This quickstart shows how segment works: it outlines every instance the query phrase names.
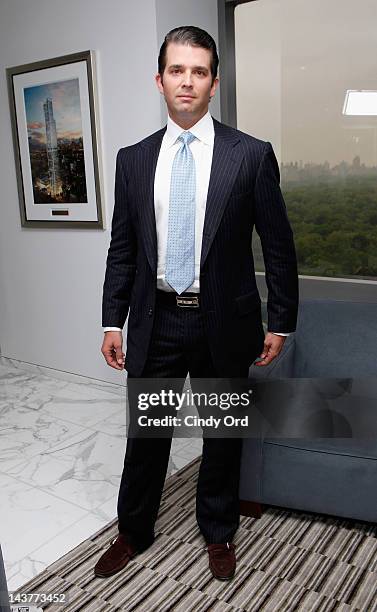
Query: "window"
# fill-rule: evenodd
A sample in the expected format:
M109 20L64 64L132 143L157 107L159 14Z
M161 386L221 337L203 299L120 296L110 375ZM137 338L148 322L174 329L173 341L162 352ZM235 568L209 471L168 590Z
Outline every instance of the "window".
M236 106L237 128L272 143L281 168L281 185L295 237L301 277L349 279L346 288L347 293L360 294L360 283L365 283L376 296L377 264L377 107L374 114L344 114L346 97L349 92L377 92L377 81L374 50L377 42L377 3L373 0L362 0L358 3L350 0L318 0L314 3L307 0L260 0L233 5ZM255 245L257 269L263 269L260 247ZM220 61L224 58L225 46L220 27ZM232 87L232 79L222 79L223 90ZM368 101L368 112L377 103L372 94ZM352 290L349 280L357 282ZM227 20L230 14L228 2Z

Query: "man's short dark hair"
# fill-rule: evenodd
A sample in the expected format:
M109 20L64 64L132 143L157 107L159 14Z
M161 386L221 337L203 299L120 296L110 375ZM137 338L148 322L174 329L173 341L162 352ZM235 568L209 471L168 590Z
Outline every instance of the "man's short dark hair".
M212 83L217 75L219 60L215 41L209 33L202 29L195 26L180 26L169 31L164 40L161 46L158 59L158 71L162 78L162 76L166 66L166 57L167 47L169 43L185 44L187 45L199 47L209 50L211 53L211 60L210 64L212 77Z

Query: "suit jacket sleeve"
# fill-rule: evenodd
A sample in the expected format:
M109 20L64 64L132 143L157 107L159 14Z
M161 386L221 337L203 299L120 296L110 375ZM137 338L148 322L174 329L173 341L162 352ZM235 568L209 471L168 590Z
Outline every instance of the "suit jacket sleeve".
M274 332L291 332L295 330L296 326L298 303L298 282L297 263L292 230L289 223L285 203L280 188L280 174L278 164L271 144L267 142L264 149L258 171L255 186L255 227L260 237L265 265L265 271L268 294L267 308L268 314L268 329Z
M127 149L123 148L118 153L116 163L115 188L115 201L112 222L111 240L107 257L105 279L103 289L102 312L102 327L113 326L122 328L128 315L131 291L133 286L136 269L136 256L137 250L136 236L131 217L129 207L127 169Z

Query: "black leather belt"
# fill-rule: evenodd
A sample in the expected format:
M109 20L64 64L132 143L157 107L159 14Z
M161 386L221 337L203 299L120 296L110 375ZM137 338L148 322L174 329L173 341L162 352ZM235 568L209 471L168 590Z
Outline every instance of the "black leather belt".
M157 302L168 305L172 306L176 306L182 308L200 308L200 293L184 293L179 295L174 292L169 292L157 289L156 296Z

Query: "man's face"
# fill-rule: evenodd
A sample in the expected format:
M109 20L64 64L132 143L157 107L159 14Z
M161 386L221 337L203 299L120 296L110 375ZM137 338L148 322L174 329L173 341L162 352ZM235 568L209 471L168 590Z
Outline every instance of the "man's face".
M157 74L156 81L160 92L164 94L170 116L173 120L196 123L207 111L210 98L214 95L218 82L218 77L212 84L212 76L210 68L211 54L209 50L199 47L195 47L183 44L169 43L167 47L166 60L166 65L163 75Z

